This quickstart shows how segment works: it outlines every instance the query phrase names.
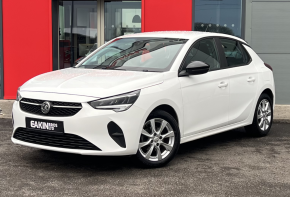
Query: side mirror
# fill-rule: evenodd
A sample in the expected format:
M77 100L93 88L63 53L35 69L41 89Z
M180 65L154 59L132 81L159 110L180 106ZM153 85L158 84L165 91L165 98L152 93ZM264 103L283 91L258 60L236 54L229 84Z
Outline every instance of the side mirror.
M210 67L209 65L203 62L199 61L196 61L192 62L187 65L185 70L181 72L180 72L179 76L197 75L204 74L208 72Z

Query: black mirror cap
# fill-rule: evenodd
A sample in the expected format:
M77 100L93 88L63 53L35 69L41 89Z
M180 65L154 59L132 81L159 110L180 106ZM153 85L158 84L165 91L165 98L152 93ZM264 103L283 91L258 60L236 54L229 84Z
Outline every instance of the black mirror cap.
M204 74L208 72L210 67L209 65L201 61L196 61L192 62L187 65L185 70L181 72L180 72L179 76L197 75Z

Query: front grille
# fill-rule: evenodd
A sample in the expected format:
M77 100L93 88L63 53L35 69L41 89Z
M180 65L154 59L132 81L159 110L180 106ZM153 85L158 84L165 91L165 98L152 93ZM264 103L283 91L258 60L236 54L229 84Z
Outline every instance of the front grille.
M92 150L97 150L101 151L101 149L91 143L83 138L79 136L73 134L69 134L63 133L62 134L50 132L33 130L31 129L22 128L18 128L15 132L13 136L15 139L26 142L41 145L54 147L63 148L73 149Z
M45 116L56 116L61 117L68 116L72 116L79 112L80 111L82 107L81 103L66 102L52 101L48 101L52 104L51 109L47 114L44 114L41 110L41 104L46 101L44 100L32 99L26 98L22 98L20 102L20 108L24 111L33 114Z

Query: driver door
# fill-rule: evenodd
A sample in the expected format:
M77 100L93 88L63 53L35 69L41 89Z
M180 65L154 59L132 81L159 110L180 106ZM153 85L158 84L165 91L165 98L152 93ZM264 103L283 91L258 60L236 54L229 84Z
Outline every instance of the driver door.
M221 61L217 49L219 45L215 44L219 40L212 38L208 38L199 40L193 44L186 56L182 66L183 70L190 62L197 61L201 61L207 63L210 67L209 73L179 77L183 100L184 124L184 137L221 127L227 125L228 119L229 89L229 75L227 69L223 69L225 60Z

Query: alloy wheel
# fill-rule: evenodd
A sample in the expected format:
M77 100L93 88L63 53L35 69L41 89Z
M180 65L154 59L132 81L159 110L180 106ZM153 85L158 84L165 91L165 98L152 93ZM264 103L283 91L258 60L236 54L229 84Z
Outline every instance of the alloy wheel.
M159 161L167 157L170 153L173 148L175 139L175 135L171 125L165 120L160 118L153 118L155 119L148 120L144 125L141 135L139 145L139 150L142 156L146 159L152 161Z
M262 131L264 131L268 129L272 120L272 111L270 102L266 99L263 99L260 103L258 107L257 114L258 123L259 127Z

